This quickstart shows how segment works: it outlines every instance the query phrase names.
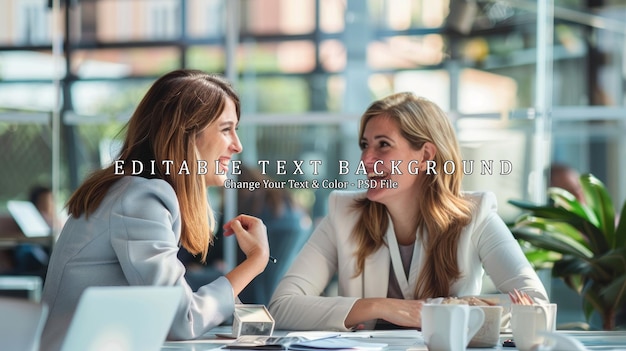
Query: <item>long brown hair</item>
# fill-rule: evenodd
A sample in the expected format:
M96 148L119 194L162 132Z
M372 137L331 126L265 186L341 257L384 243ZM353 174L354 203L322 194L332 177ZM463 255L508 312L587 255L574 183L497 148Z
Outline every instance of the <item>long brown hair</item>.
M457 244L462 230L471 220L471 204L461 196L462 171L451 174L440 172L436 175L420 175L426 178L422 184L421 195L414 200L420 203L419 212L414 214L418 221L418 231L425 246L425 265L418 279L415 294L416 299L449 295L449 289L453 282L460 278L457 256ZM453 126L447 116L436 104L410 93L397 93L372 103L361 117L359 141L362 137L367 123L373 118L379 116L387 116L396 122L402 135L417 151L427 142L434 144L437 150L433 161L440 165L449 160L457 165L461 164L460 150ZM384 237L389 224L386 206L364 198L355 202L355 207L360 213L360 218L351 235L357 243L357 274L361 274L364 268L366 258L385 244Z
M154 175L144 167L142 177L163 179L171 185L176 193L180 207L182 227L181 234L181 245L194 255L200 254L204 262L213 238L215 220L207 199L205 178L198 171L196 140L198 133L216 120L223 112L228 98L235 104L237 117L240 118L240 101L232 86L223 78L196 70L176 70L161 77L153 84L139 104L126 126L126 137L119 158L129 170L132 160L137 160L148 166L153 159L156 165L161 165L163 160L170 160L179 167L185 160L189 168L189 174L180 175L176 172L166 173L161 167L155 167ZM67 204L69 213L75 217L88 216L96 210L112 185L122 177L115 172L115 165L94 172L73 194Z

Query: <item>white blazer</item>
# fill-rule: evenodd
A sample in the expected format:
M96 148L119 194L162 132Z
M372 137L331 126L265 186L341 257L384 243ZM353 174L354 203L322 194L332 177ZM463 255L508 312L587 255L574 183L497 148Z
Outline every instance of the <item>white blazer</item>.
M390 254L387 246L383 246L366 259L363 273L355 277L357 244L351 239L352 230L358 218L358 214L352 207L355 199L365 197L365 192L334 191L330 196L328 214L317 227L295 261L278 286L268 307L276 322L276 328L296 330L347 330L343 322L358 298L387 297L390 267ZM516 288L526 292L538 302L548 302L546 290L505 223L498 215L495 194L487 192L465 192L464 196L475 203L472 220L463 230L458 245L458 263L462 277L452 285L450 291L452 296L480 295L484 270L490 276L499 292L509 292ZM321 297L322 293L336 273L338 280L338 297ZM424 249L418 235L417 259L413 258L411 265L418 264L418 273L423 267ZM376 321L368 321L365 328L373 328Z

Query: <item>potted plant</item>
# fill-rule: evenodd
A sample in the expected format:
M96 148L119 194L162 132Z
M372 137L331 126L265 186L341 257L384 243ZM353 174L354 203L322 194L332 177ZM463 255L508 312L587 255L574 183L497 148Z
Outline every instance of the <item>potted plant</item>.
M583 311L588 321L594 310L601 316L604 330L613 330L616 326L615 321L616 313L623 305L626 298L626 202L623 206L617 222L613 204L604 184L589 173L580 177L585 203L578 202L572 194L561 188L548 188L548 194L553 203L545 205L537 205L524 201L510 200L509 203L528 212L522 214L510 229L517 239L527 242L539 250L539 256L543 262L553 262L552 275L563 279L565 283L583 297ZM541 251L550 253L553 255L541 255Z

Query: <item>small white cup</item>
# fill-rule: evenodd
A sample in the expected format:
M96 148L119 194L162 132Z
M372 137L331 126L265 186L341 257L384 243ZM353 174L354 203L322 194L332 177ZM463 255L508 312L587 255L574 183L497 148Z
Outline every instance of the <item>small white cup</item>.
M483 311L480 307L457 304L425 304L422 308L422 334L426 345L429 351L465 351L470 340L476 333L483 324L485 316Z
M532 350L538 345L544 344L545 338L541 333L548 332L554 332L556 328L557 304L541 304L527 305L513 304L511 307L511 324L512 332L516 347L522 351L528 351Z
M500 342L500 336L501 322L503 311L503 306L478 306L484 312L485 316L483 325L471 339L469 343L468 347L473 348L484 348L497 346Z

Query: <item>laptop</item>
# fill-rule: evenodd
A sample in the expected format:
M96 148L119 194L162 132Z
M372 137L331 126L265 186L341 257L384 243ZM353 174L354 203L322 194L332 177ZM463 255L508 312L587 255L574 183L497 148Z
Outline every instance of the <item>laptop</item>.
M43 237L51 235L51 229L34 204L29 201L9 200L7 203L7 207L11 215L14 219L25 236L30 238L35 237Z
M86 351L105 350L128 351L160 351L167 336L183 293L183 288L179 286L108 286L106 287L89 287L82 294L62 345L61 351Z
M0 348L3 350L13 350L38 351L40 347L40 339L48 313L48 308L46 304L20 298L0 297L0 331Z

